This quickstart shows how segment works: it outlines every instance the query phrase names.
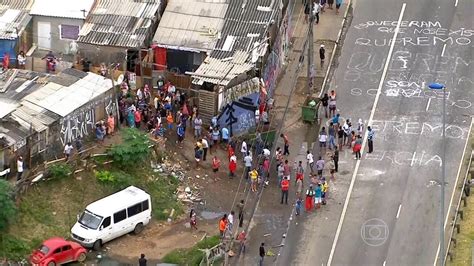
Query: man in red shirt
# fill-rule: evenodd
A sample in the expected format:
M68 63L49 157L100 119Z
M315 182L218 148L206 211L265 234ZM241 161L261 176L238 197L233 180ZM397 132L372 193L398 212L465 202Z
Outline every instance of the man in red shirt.
M284 141L284 150L283 155L286 156L284 155L288 155L290 154L289 151L289 141L288 137L284 134L281 134L280 137L282 137Z
M281 184L281 188L282 194L281 199L281 203L282 205L284 200L285 200L285 204L288 204L288 200L289 186L289 182L288 178L285 177L282 181Z

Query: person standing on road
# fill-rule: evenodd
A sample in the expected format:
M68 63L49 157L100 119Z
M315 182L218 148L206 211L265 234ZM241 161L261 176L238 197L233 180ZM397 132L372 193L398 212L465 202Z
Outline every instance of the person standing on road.
M336 131L332 122L330 122L330 125L328 129L328 148L331 150L336 148L336 140L335 142L336 135Z
M227 214L224 214L222 218L221 218L219 222L219 226L220 236L222 240L225 236L225 231L227 227Z
M283 163L279 163L277 167L277 172L278 182L279 188L281 185L281 183L283 179L284 175L284 168Z
M328 118L328 105L329 97L327 93L326 92L322 98L320 98L320 100L321 102L325 113L325 117Z
M335 181L335 167L334 156L331 156L329 161L328 162L328 168L330 172L330 176L331 180Z
M334 90L332 90L329 96L329 104L328 102L329 108L329 115L332 116L336 116L336 109L337 111L336 102L336 94Z
M364 129L364 124L361 118L358 119L357 130L357 134L362 136Z
M361 158L361 151L362 143L362 139L360 135L358 135L355 142L354 147L353 149L356 156L355 158L356 160L360 160Z
M220 164L221 163L219 159L218 160L217 156L214 156L212 160L212 169L214 173L214 177L217 178L217 174L219 170Z
M296 184L296 198L300 198L302 197L301 192L302 194L303 184L303 180L301 179L297 179Z
M235 173L237 165L237 159L234 153L232 153L229 159L229 174L230 178L233 178L235 175Z
M351 124L349 119L348 118L343 126L344 136L343 145L350 145L351 139L350 140L351 128Z
M344 130L342 126L339 126L338 129L337 133L338 139L338 150L342 150L344 141Z
M193 229L198 230L197 225L197 217L196 213L194 209L191 209L190 212L190 223L191 229Z
M339 14L339 10L342 4L343 0L336 0L336 14Z
M249 178L249 172L251 171L252 163L253 159L252 161L252 155L251 157L250 152L247 152L245 157L244 158L244 164L246 171L245 177L247 181Z
M321 157L323 156L319 156L319 158L317 162L316 163L317 175L318 173L319 178L323 177L322 176L323 170L324 170L325 162L323 158Z
M234 218L235 212L233 211L232 210L228 216L227 221L228 219L227 229L231 234L232 236L233 234L233 228Z
M327 143L327 135L325 127L322 127L322 128L319 134L319 142L321 150L321 154L324 154L326 149Z
M260 258L259 262L259 266L263 266L264 259L266 251L265 253L265 250L264 243L261 243L260 247L259 248L259 254Z
M237 205L238 213L239 225L240 229L243 225L244 215L244 200L241 200Z
M335 167L335 171L336 173L338 172L338 168L339 154L339 150L336 148L334 152L333 159Z
M304 169L302 165L302 161L299 161L298 164L297 169L296 167L295 181L302 180L304 179Z
M200 140L202 144L203 154L203 161L206 161L208 151L209 147L209 143L206 137L205 137Z
M312 153L311 153L308 149L306 158L307 160L307 165L308 165L310 169L310 173L313 173L314 157Z
M283 165L283 171L284 169L283 173L284 179L290 180L291 170L288 160L285 160L285 161Z
M145 254L141 254L139 260L138 259L139 265L140 266L147 266L147 259L145 258Z
M288 178L285 177L282 181L281 184L281 203L282 205L284 200L286 205L287 203L288 205L288 200L289 186L289 182Z
M194 128L194 137L196 138L200 138L202 134L202 123L203 125L202 119L198 116L200 115L195 115L194 122L193 120Z
M325 47L322 43L319 50L320 61L321 65L321 69L323 70L325 58L325 48L323 47Z
M284 150L283 155L285 156L290 154L289 149L289 140L287 136L287 135L284 134L280 134L280 137L282 137L284 141Z
M317 2L319 1L315 1L314 3L313 1L313 15L316 20L316 24L319 24L319 15L321 10L322 12L322 6Z
M315 201L316 209L319 209L321 207L322 199L322 192L321 185L318 181L318 184L316 186L314 194L315 194Z
M314 204L314 191L313 186L311 183L310 185L306 192L305 208L306 212L311 212Z
M375 133L371 127L369 126L367 127L368 133L368 138L367 136L368 144L368 149L369 149L368 153L372 153L373 151L373 142L375 134Z
M243 140L241 146L241 151L243 160L248 154L248 149L247 144L245 140Z

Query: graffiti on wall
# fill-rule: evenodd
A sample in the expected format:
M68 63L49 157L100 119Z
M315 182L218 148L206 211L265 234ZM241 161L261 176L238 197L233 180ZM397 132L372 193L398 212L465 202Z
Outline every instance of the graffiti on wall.
M84 106L77 110L60 120L60 139L63 145L69 142L72 142L79 138L84 138L91 135L95 133L95 126L96 122L107 117L96 117L95 109L100 107L105 109L104 115L107 115L111 113L114 113L115 103L112 97L109 96L96 101L94 101Z
M61 137L61 141L63 145L69 142L72 142L77 139L86 137L94 131L95 119L95 113L93 108L88 108L88 109L81 111L74 115L71 115L62 119L61 124L61 132L60 130Z
M232 135L239 135L247 132L256 125L255 116L255 112L256 108L253 104L253 100L249 98L244 97L238 101L235 101L230 104L226 105L223 111L218 118L218 123L220 128L227 127Z

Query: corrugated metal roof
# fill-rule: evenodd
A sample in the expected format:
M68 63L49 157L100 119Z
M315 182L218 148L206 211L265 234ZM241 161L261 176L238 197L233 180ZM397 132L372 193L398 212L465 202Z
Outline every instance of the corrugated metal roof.
M95 6L91 11L80 31L78 42L100 45L114 46L130 48L135 48L143 46L148 36L150 30L158 19L156 15L161 5L161 0L97 0Z
M25 97L24 100L28 101L34 104L51 111L63 117L67 116L70 113L92 100L96 97L106 92L112 88L112 81L94 73L88 72L87 76L68 86L64 86L51 82L48 83L44 86L33 93Z
M232 0L229 5L225 17L225 22L222 31L221 38L218 40L214 49L192 76L194 84L201 84L208 82L215 84L226 85L235 77L250 70L256 64L251 60L251 56L255 43L263 44L267 38L266 33L270 23L276 19L280 10L280 1L272 0ZM211 74L213 77L206 77ZM267 47L262 45L265 49Z
M159 24L153 40L157 45L162 47L180 50L195 51L212 51L216 44L221 31L224 25L224 19L227 9L229 0L216 0L212 1L192 0L169 0Z
M87 15L92 7L94 0L34 0L34 3L30 11L30 15L37 15L55 17L71 18L80 19L85 19Z
M32 4L33 4L33 0L2 0L0 3L0 39L8 39L12 40L17 38L18 36L22 34L32 17L28 14Z

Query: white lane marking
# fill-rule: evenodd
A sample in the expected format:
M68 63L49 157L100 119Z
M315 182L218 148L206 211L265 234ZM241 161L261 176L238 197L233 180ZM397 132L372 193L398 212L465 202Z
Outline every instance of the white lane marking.
M469 135L466 140L464 149L461 160L459 166L458 171L454 185L454 190L456 189L460 173L464 159L468 143L470 138L469 139ZM446 213L446 217L444 223L444 230L446 230L446 226L448 222L449 215L454 197L455 191L453 191L452 195L451 196L450 202L448 206L448 210ZM432 265L437 266L437 262L440 250L440 243L438 243L438 246L436 254L434 264ZM474 120L472 117L470 127L468 132L471 132L473 125ZM446 262L446 258L445 256L445 260ZM445 262L443 262L444 266ZM450 239L447 240L450 241Z
M443 46L442 53L441 51L441 56L444 56L445 51L446 47L446 42Z
M458 0L455 0L455 6L456 8L458 4Z
M383 266L386 266L386 261L384 261Z
M429 107L430 107L431 99L432 98L429 98L426 106L426 110L424 111L428 111Z
M402 205L403 204L400 204L397 212L396 219L400 218L399 217Z
M375 112L381 93L384 82L388 69L391 57L394 49L395 41L397 37L399 32L400 26L406 7L406 3L403 3L398 19L396 28L394 33L389 51L387 57L385 61L385 65L383 71L377 91L374 102L369 119L367 125L370 125L373 119ZM356 177L359 169L361 160L357 160L355 168L352 176L351 181L348 192L346 197L341 215L336 232L335 236L330 253L328 261L327 266L331 266L332 261L335 251L335 250L345 217L352 192L355 182ZM362 145L361 150L364 151L366 145L367 139L367 131L365 131L364 137Z

